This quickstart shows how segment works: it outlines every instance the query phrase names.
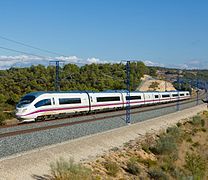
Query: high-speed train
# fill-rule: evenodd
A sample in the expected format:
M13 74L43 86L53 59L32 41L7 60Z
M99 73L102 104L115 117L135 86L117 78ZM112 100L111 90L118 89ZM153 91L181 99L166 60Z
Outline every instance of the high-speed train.
M92 92L82 91L78 92L70 91L69 92L65 91L66 92L33 92L26 95L20 100L16 107L16 115L17 119L21 122L37 121L56 118L65 115L94 112L95 111L99 111L117 109L122 109L126 107L127 101L129 101L131 107L141 106L143 105L161 103L187 99L190 98L190 93L187 91L179 91L157 92L130 92L130 96L128 96L126 91L114 91Z

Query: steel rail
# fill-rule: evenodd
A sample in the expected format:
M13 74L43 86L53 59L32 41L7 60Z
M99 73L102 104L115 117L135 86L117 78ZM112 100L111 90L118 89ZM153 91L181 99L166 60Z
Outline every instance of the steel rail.
M57 128L79 124L88 123L103 120L110 118L121 117L121 116L125 116L125 114L124 110L122 110L123 112L122 114L118 114L107 116L94 118L84 119L86 120L81 120L73 122L68 122L60 124L50 125L49 126L37 127L28 129L20 130L13 131L0 134L0 139L2 138L19 135L29 133L35 132L52 129ZM143 112L146 112L154 110L158 110L164 108L173 107L177 106L174 104L177 102L174 102L170 104L162 104L162 108L160 105L159 107L153 106L148 106L151 108L144 109L144 107L140 108L142 107L136 108L141 110L137 111L131 112L131 114L135 114ZM187 104L197 101L194 99L195 100L191 99L185 101L181 101L180 105ZM106 112L104 113L108 113L110 112Z
M37 121L27 123L23 123L8 125L4 125L0 126L0 129L8 128L12 127L16 127L25 126L29 124L44 124L46 122L50 122L59 121L67 119L77 117L79 117L86 116L84 117L91 116L93 113L94 112L87 114L75 114L68 117L61 118L55 119L51 119L43 121L35 122ZM166 103L166 102L155 104L149 104L141 106L133 107L130 108L136 110L137 109L146 108L148 109L154 106L155 107L159 106L163 107L164 106L165 108L166 104L172 104L173 104L177 102L178 101L171 101L173 102L168 102ZM105 111L96 112L97 114L102 115L108 114L110 112L121 112L126 110L124 109L120 109L122 110L115 110L117 111L113 110ZM196 97L194 96L189 99L182 100L180 104L183 102L188 101L186 102L191 101L192 101L193 98L193 101ZM204 93L200 95L200 97L204 95L206 93Z

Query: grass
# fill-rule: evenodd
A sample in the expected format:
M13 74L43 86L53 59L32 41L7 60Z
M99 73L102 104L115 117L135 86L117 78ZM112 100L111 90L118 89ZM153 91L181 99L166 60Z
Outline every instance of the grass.
M119 165L118 167L117 163L110 161L109 161L104 164L104 165L107 171L107 175L108 174L111 176L116 177L116 176L119 171Z
M91 180L93 179L91 175L93 175L92 174L91 170L85 167L80 165L81 164L75 164L73 160L71 158L70 161L66 161L62 159L61 159L53 163L52 163L50 167L51 167L51 176L53 180L66 180L70 179L83 180L83 179L87 180Z
M192 153L187 153L185 159L185 160L186 163L184 167L190 172L194 179L202 179L204 176L206 168L206 163L205 159L203 159L200 155Z
M148 173L150 177L151 178L157 180L168 180L168 176L160 169L154 168L156 169L150 169Z
M142 163L148 167L148 168L154 166L158 165L157 164L157 161L149 159L144 159L140 162Z
M190 121L191 124L196 125L201 125L201 120L202 120L201 116L197 115L193 117L192 120L193 121Z
M130 158L128 162L127 163L127 172L128 172L134 175L139 175L141 170L140 169L137 162L137 159L133 158Z
M162 136L157 140L157 144L155 145L156 146L150 147L151 152L155 153L153 154L158 154L163 155L171 153L174 151L177 151L177 145L174 137L168 135L164 135Z
M6 117L5 113L1 112L0 113L0 125L4 125L5 123Z
M96 160L94 165L89 164L94 170L93 172L83 166L68 162L66 164L60 161L53 167L52 179L57 180L73 179L77 180L82 179L97 179L128 179L137 178L162 180L171 179L206 179L208 175L208 172L206 171L207 165L206 161L208 158L206 151L207 146L204 142L208 141L208 134L206 134L208 126L207 122L208 118L208 112L203 112L205 113L193 117L191 121L185 121L188 123L178 123L177 126L169 127L164 134L164 132L158 135L147 134L145 140L134 142L126 142L123 149L115 148L111 148L110 155L112 152L115 156L103 156L101 160ZM199 137L201 141L198 142Z
M192 144L193 147L197 147L201 145L200 144L199 142L196 142Z

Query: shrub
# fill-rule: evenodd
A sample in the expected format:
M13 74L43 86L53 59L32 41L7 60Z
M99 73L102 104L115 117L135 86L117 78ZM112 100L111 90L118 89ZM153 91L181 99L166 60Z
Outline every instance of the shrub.
M203 115L207 116L205 117L208 118L208 111L203 111Z
M166 171L167 173L167 171L171 172L174 171L175 167L176 168L173 164L173 163L169 161L170 162L165 162L160 166L162 170Z
M156 154L168 154L174 152L172 151L177 151L177 145L174 138L172 136L166 135L167 136L163 136L158 139L157 142L156 146L150 148L151 151Z
M178 141L182 135L182 133L180 129L176 126L172 126L174 127L168 127L166 131L167 133L168 134L173 137Z
M186 165L185 163L185 168L190 171L193 177L195 178L202 179L204 175L206 167L206 162L200 155L187 153L185 159Z
M201 126L204 127L205 125L205 120L203 119L201 119Z
M6 116L3 112L0 112L0 125L1 125L5 124Z
M138 175L140 173L140 169L137 163L137 161L134 157L133 160L131 157L130 159L127 163L127 171L132 174L134 175Z
M176 126L177 124L177 127L181 127L182 125L182 123L181 122L177 122Z
M114 147L110 150L114 152L115 152L119 150L119 148L118 147Z
M192 143L193 141L191 137L188 137L186 140L187 142Z
M192 144L193 147L197 147L201 145L200 144L199 142L196 142Z
M145 143L144 143L140 146L142 146L142 150L143 150L148 153L150 152L149 145Z
M205 128L201 128L201 131L206 132L207 130Z
M199 115L195 115L197 116L194 116L191 122L191 124L196 125L200 125L201 123L201 117Z
M107 172L110 176L114 176L115 177L119 170L119 166L114 162L109 161L107 162L106 162L104 166L105 166L105 167L108 172Z
M156 161L149 159L145 159L141 162L145 165L149 167L147 168L157 165L157 161Z
M149 173L148 171L150 178L152 178L158 180L167 180L168 178L168 176L160 169L151 169L150 171L149 169Z
M73 179L80 180L84 179L88 180L92 179L91 172L91 170L87 168L82 166L79 164L75 164L73 160L71 158L69 162L62 159L61 159L56 162L57 163L52 163L50 167L51 167L51 175L53 180L60 180Z

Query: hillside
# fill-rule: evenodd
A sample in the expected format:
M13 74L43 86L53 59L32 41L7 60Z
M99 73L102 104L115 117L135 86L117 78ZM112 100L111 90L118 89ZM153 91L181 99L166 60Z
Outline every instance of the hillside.
M143 91L169 91L176 90L172 84L172 83L162 80L158 80L151 77L152 76L144 75L144 77L140 79L142 80L142 81L140 85L136 90Z

